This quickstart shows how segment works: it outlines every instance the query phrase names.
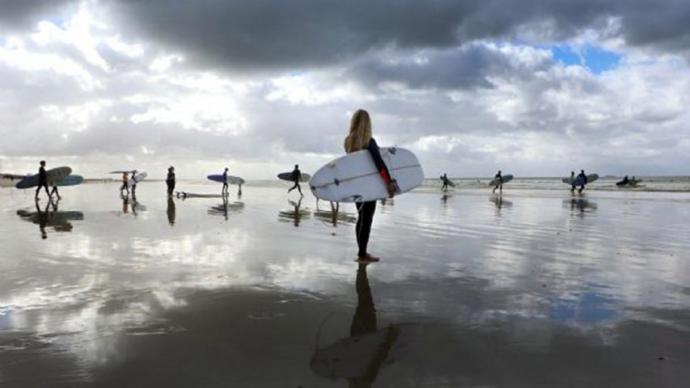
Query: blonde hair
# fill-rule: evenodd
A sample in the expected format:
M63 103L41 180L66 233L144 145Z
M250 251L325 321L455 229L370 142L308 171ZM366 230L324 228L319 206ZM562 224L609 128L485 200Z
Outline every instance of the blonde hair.
M345 151L348 153L359 151L367 147L372 137L372 129L370 117L367 111L359 109L352 116L349 135L345 139L344 143Z

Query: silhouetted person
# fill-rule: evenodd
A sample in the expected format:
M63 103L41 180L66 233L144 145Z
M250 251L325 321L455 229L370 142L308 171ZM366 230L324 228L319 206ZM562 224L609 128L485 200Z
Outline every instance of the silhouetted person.
M299 170L299 166L296 164L292 172L292 179L294 183L294 186L289 189L288 192L289 193L296 188L298 189L299 193L303 196L299 182L300 182L301 178L301 171Z
M449 185L449 181L446 173L444 173L441 177L441 179L443 183L442 187L442 191L447 191Z
M127 172L124 172L123 171L121 181L122 179L122 185L120 189L120 191L121 195L124 190L129 196L129 188L128 184L129 180L129 177Z
M54 184L50 193L51 197L52 197L53 194L55 194L58 200L62 198L61 197L59 194L57 185L55 183L55 186Z
M495 185L493 189L492 193L496 193L495 192L498 187L500 193L502 193L502 187L503 181L502 172L499 170L495 176Z
M38 173L38 186L35 193L35 200L39 200L38 196L41 188L44 188L47 195L48 195L49 199L52 198L48 188L47 173L45 169L46 161L40 161L40 165Z
M583 189L584 191L585 186L588 182L587 177L583 169L580 173L577 178L581 180L580 188L579 186L578 193L582 193Z
M221 195L224 196L225 196L229 194L228 191L228 173L229 169L226 167L222 175L223 183Z
M137 182L136 178L137 172L137 170L133 170L131 173L131 192L132 196L135 197ZM134 203L136 200L135 198L134 199L133 206L134 208ZM133 209L133 213L134 213L134 209Z
M574 171L571 171L570 179L571 185L571 192L575 192L574 191L576 187L575 183L575 179L576 179Z
M173 193L175 186L176 181L175 176L174 168L175 167L171 166L168 169L167 178L166 176L167 192L167 193L170 198L173 194Z

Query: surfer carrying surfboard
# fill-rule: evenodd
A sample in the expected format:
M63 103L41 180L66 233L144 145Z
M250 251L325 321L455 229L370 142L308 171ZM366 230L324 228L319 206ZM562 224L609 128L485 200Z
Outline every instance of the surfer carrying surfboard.
M495 176L494 181L495 179L496 184L493 189L492 193L496 193L495 192L498 187L500 193L502 193L502 189L503 179L501 170L499 170Z
M581 171L576 180L577 181L579 181L580 185L580 187L578 191L578 193L582 193L583 189L584 190L585 186L588 182L588 179L583 169Z
M289 193L296 188L297 188L301 196L303 197L302 191L299 183L301 179L301 172L299 169L299 165L296 164L292 172L292 179L294 183L294 186L289 189L288 192Z
M226 167L222 175L223 181L223 183L221 195L224 196L229 195L228 184L227 180L228 178L228 173L229 169Z
M44 160L40 161L40 165L38 173L38 178L39 182L35 194L35 200L39 200L38 196L41 188L44 188L47 195L48 195L49 199L52 198L48 188L48 182L47 173L45 169L46 162Z
M441 177L442 183L443 183L442 187L442 191L445 192L447 191L449 185L449 181L447 175L447 173L444 173Z
M129 195L129 189L128 185L129 177L127 172L123 172L122 175L122 185L120 189L120 194L122 195L123 190L127 192L127 195Z
M352 116L349 135L345 138L344 145L345 150L348 154L362 150L367 149L372 157L375 165L386 186L387 191L390 198L394 197L396 190L396 181L392 179L387 167L382 159L378 145L372 136L372 127L370 117L367 111L359 109ZM358 212L358 218L356 226L356 237L358 245L358 261L371 262L379 261L379 258L368 253L367 249L371 228L376 207L376 201L367 201L365 202L355 202Z

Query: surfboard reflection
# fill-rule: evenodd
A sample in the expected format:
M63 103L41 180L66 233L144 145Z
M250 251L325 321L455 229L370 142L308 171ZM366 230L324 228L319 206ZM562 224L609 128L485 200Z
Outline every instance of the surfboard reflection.
M356 278L357 306L350 327L350 336L342 339L322 348L317 347L310 363L310 367L315 374L328 378L342 378L347 380L350 387L371 387L375 380L381 367L386 360L393 345L400 335L400 327L396 325L391 325L385 328L379 329L377 319L376 312L366 270L367 264L359 264Z
M288 203L294 208L289 210L280 211L278 217L280 222L292 222L295 227L299 227L301 220L310 216L310 212L305 209L301 209L302 196L297 202L288 199Z
M226 221L229 219L229 212L237 212L241 211L244 207L244 203L239 201L229 202L227 196L223 196L222 199L222 203L211 207L207 210L207 214L217 216L223 216Z
M563 207L571 209L571 213L578 212L581 216L585 213L592 212L597 210L597 205L596 203L583 198L570 198L572 199L567 199L563 201Z
M73 228L71 221L81 221L85 218L81 211L58 211L58 201L49 200L42 210L38 202L35 202L35 211L24 209L17 210L17 215L24 220L38 225L42 239L47 239L47 234L46 228L51 228L56 232L71 232Z

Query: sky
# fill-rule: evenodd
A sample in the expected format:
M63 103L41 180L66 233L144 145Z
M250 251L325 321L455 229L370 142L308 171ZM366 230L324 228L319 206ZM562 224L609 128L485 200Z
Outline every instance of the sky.
M0 0L0 172L25 174L37 170L39 160L46 159L49 167L67 165L86 177L106 177L108 171L135 168L163 178L169 165L174 165L179 178L201 178L229 166L231 174L251 179L269 179L299 163L303 172L310 172L342 154L352 112L361 108L370 111L377 143L408 148L417 154L427 176L479 177L493 175L497 169L519 176L563 176L580 169L605 175L690 175L690 5L689 1L605 0L470 0L466 1L366 0L136 1Z

